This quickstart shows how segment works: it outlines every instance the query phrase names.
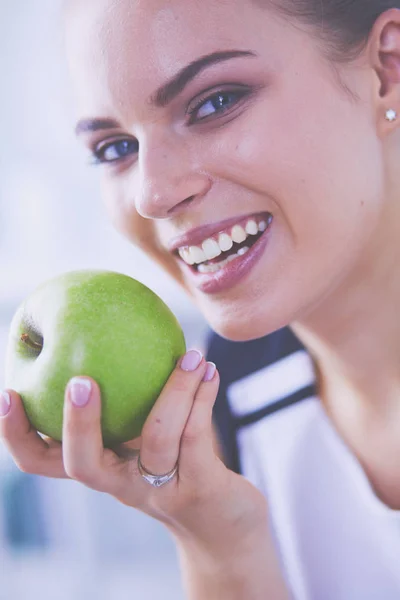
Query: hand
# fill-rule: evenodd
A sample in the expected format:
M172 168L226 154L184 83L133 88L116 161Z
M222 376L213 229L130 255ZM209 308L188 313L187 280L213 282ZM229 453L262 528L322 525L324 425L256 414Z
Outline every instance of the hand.
M180 538L193 539L214 557L222 557L226 551L231 555L233 546L255 533L266 518L266 503L262 494L243 477L228 470L216 454L213 443L212 411L219 385L219 376L217 370L208 382L203 376L210 375L215 367L195 351L190 351L178 364L168 380L145 423L140 437L112 449L103 447L100 425L101 403L100 391L96 381L86 377L91 387L87 404L78 406L72 401L74 395L71 385L66 386L62 443L42 436L29 425L21 399L15 391L9 390L11 405L7 414L0 419L0 434L19 468L25 472L52 477L75 479L93 489L111 494L122 503L138 509L162 522ZM155 488L142 478L137 467L139 450L142 464L149 471L156 474L166 474L178 463L178 474L163 487Z

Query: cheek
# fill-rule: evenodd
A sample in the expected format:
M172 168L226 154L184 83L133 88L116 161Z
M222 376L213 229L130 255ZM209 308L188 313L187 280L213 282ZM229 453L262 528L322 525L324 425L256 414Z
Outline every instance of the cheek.
M103 203L109 218L115 229L128 239L134 244L141 247L145 243L156 252L157 248L156 239L152 224L137 213L133 196L130 192L131 184L128 175L119 174L114 178L105 175L101 182L101 192Z
M137 246L141 246L142 242L141 237L146 237L150 240L150 235L144 234L145 230L140 221L140 217L136 211L134 205L120 188L122 187L105 178L101 182L101 190L102 200L108 217L114 228L121 234Z
M249 119L241 132L232 134L229 145L221 144L220 168L225 164L224 181L235 181L237 197L242 204L248 197L250 205L270 210L276 218L274 247L255 273L245 284L222 300L198 296L197 300L206 318L220 334L234 340L250 339L284 326L306 313L330 293L337 289L350 271L356 271L370 253L383 210L384 175L380 146L372 126L365 115L356 108L332 108L332 118L337 124L337 128L327 123L325 108L329 112L329 100L326 107L316 112L305 111L301 120L293 115L285 121L284 114L275 114L275 118L265 118L259 113L253 122Z
M183 282L180 270L171 254L160 245L154 222L152 220L143 218L136 210L133 199L130 199L129 192L120 185L120 181L117 185L110 181L103 180L101 186L102 200L109 218L115 229L168 272L178 284L183 285Z
M278 217L294 245L310 246L315 252L321 242L325 248L329 244L338 251L342 242L368 233L376 226L377 218L382 208L383 182L384 178L381 153L375 131L366 114L343 97L340 101L330 93L325 99L321 95L319 104L310 97L309 102L314 102L315 110L302 110L301 116L288 106L277 102L254 109L242 128L232 137L230 155L227 148L224 162L230 170L228 176L235 179L238 184L257 194L266 207Z

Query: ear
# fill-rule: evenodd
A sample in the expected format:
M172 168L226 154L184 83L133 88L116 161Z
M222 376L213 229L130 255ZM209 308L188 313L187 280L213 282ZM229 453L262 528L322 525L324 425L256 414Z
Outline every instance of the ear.
M383 135L400 126L400 9L391 9L381 14L375 23L369 40L370 60L378 79L376 90L377 119L379 124L379 128ZM397 113L397 119L390 122L385 118L386 112L391 109Z

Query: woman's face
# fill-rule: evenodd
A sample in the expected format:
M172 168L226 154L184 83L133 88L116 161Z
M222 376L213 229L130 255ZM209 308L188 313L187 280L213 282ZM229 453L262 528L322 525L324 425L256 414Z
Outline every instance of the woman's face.
M307 31L278 19L273 13L245 0L92 0L84 2L72 1L66 14L68 56L78 98L79 137L101 161L103 199L115 227L164 266L190 294L213 328L223 336L237 341L260 337L308 314L343 284L345 279L356 270L370 243L382 209L383 165L372 112L370 71L355 64L340 67L340 76L363 100L359 103L339 85L337 75Z

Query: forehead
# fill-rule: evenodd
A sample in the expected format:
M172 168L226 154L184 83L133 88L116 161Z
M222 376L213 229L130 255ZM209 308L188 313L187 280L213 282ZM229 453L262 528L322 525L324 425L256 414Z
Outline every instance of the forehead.
M246 28L253 27L258 15L264 12L250 0L86 0L82 2L78 0L69 0L66 5L65 19L69 49L80 44L81 51L89 42L95 51L101 44L108 54L118 55L121 50L128 50L130 59L135 51L141 53L162 48L166 63L172 51L175 60L179 60L179 55L184 56L186 48L202 48L205 44L218 42L224 45L246 35ZM251 35L251 30L247 29L247 33Z
M257 45L266 37L272 45L279 35L276 21L261 8L249 0L84 0L69 0L65 12L65 36L68 61L80 104L88 111L98 109L101 101L103 110L109 110L111 104L115 113L116 103L122 111L127 100L127 91L150 95L155 88L193 60L211 52L237 49L257 51Z

